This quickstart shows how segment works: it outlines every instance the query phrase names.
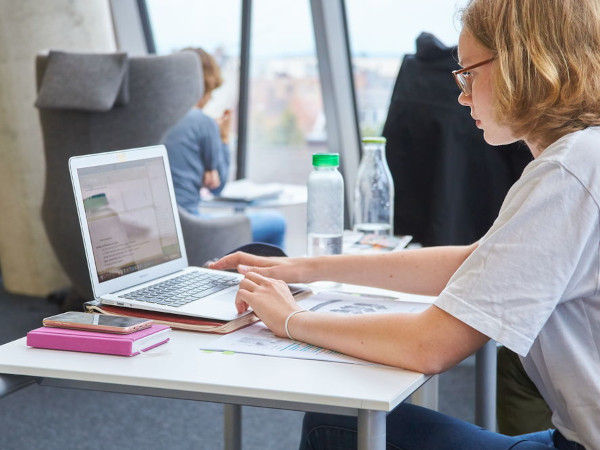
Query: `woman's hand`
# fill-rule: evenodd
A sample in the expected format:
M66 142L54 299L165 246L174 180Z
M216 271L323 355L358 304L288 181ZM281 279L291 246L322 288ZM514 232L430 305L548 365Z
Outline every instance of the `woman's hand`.
M262 257L242 252L237 252L225 256L219 260L208 265L211 269L224 270L236 269L240 273L245 274L252 271L265 277L284 281L288 283L303 283L315 281L314 274L318 272L316 261L312 258L265 257Z
M231 110L228 109L223 112L222 116L216 119L217 125L218 123L221 138L224 143L228 144L229 140L229 136L231 127L231 121L232 117L231 114Z
M267 327L277 335L283 337L287 337L285 329L285 322L287 317L294 311L300 309L292 295L286 283L280 280L271 279L254 272L247 272L245 278L241 281L235 302L238 313L241 313L251 307L259 318L264 322Z
M206 170L203 177L203 182L202 186L208 188L206 189L212 190L218 188L221 184L219 173L217 170Z

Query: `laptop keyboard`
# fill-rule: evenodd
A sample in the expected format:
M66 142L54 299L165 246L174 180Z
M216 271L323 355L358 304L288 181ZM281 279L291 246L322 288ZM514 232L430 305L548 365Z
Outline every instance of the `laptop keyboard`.
M156 304L178 307L203 298L226 288L237 285L240 281L237 277L233 277L221 274L213 274L198 272L190 272L147 287L121 295L120 297Z

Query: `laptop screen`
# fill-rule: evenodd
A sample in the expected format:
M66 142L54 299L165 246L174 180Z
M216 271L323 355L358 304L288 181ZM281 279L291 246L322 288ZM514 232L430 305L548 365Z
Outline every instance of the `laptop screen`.
M78 168L77 172L94 259L99 283L159 265L182 257L182 251L177 232L165 166L162 157L153 157L144 159L107 164L91 167Z

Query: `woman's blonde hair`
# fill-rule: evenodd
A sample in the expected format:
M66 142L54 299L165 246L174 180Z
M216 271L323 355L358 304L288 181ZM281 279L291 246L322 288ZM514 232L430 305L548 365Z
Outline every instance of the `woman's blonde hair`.
M540 145L544 148L565 134L600 124L600 0L471 0L461 12L462 25L477 41L496 55L493 83L496 118L510 127L516 136L522 136L536 145Z
M220 67L214 57L199 47L191 48L192 47L184 49L184 51L191 51L196 53L200 61L203 70L204 86L205 95L213 91L222 85L223 81Z

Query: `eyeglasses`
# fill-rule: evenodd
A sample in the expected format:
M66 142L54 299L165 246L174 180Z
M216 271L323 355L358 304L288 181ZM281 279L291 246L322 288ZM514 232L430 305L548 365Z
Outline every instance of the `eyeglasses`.
M452 72L455 80L458 86L465 95L469 96L472 92L472 84L471 75L470 71L473 69L489 63L497 59L494 57L475 64Z

